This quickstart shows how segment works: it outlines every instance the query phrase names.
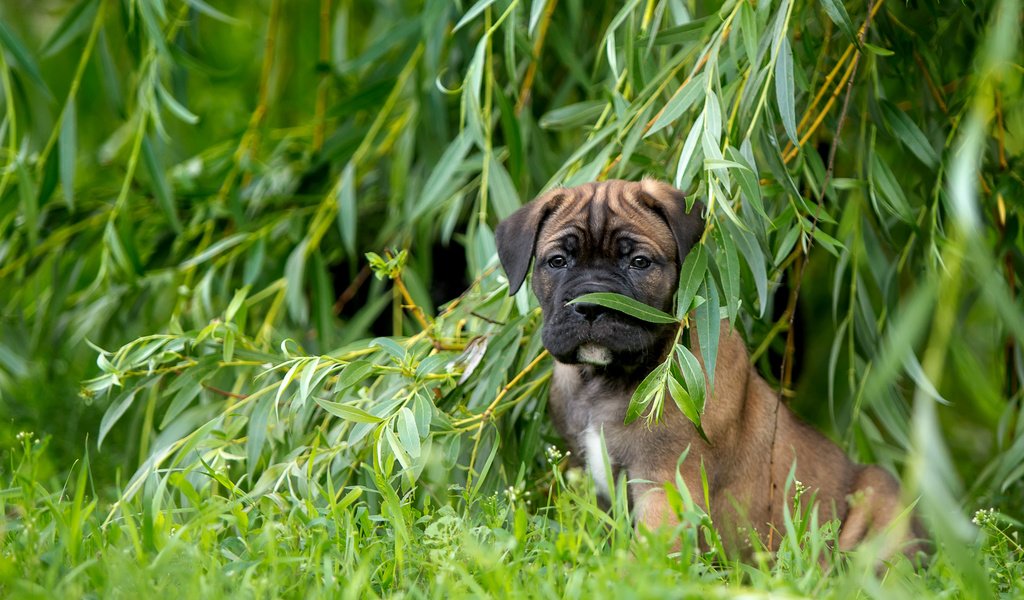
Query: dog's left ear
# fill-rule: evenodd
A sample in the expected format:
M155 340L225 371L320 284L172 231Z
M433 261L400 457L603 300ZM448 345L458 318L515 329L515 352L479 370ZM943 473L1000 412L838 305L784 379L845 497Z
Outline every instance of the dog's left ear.
M497 249L500 261L508 277L510 295L515 294L522 285L528 272L534 253L537 235L544 221L564 195L565 189L556 189L543 194L522 207L499 223L495 231Z
M646 179L641 182L641 200L650 208L661 215L668 224L677 245L678 263L681 265L689 251L699 240L704 230L705 224L703 216L704 204L699 200L694 200L691 210L687 213L685 196L682 192L666 183L651 179Z

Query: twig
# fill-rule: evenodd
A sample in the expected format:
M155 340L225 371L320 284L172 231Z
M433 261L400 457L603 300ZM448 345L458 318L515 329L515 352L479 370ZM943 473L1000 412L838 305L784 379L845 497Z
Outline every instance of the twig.
M948 108L942 96L941 92L934 82L928 70L927 66L917 51L915 51L913 55L915 61L922 72L925 78L926 83L936 103L944 114L948 114Z
M797 154L799 150L821 123L830 110L839 91L843 84L852 80L852 68L848 70L838 84L832 96L813 123L800 140L797 146L793 147L791 142L787 144L787 148L784 152L784 162L788 164ZM798 126L798 131L802 129L809 119L812 112L824 95L834 78L848 58L855 50L854 44L850 44L831 71L802 118ZM865 37L866 32L872 18L882 5L885 0L878 0L878 2L868 7L868 14L865 23L858 32L858 39L862 41ZM855 61L859 59L860 53L855 53Z
M469 464L466 488L471 489L472 477L484 428L490 420L493 413L502 399L532 370L545 358L549 356L548 350L544 350L504 386L491 403L483 412L452 424L457 427L479 420Z
M409 308L419 324L426 331L431 327L422 308L417 305L408 290L399 276L396 276L393 280L395 286L401 295L405 303L405 308Z
M349 285L341 294L333 305L332 310L335 315L339 315L347 304L354 297L358 290L365 282L368 278L371 272L370 268L368 263L365 263L354 279Z
M525 106L530 100L533 81L535 77L544 43L554 10L557 4L557 0L550 0L545 8L540 20L536 38L531 53L531 61L524 76L519 92L517 102L514 111L516 116L520 115Z
M854 82L861 53L854 55L843 103L839 114L834 137L830 146L826 170L818 197L816 210L813 217L804 256L795 267L797 271L795 285L790 297L786 350L782 360L782 376L780 380L780 388L774 409L770 451L769 474L769 515L773 515L776 485L774 474L779 408L783 402L783 396L788 385L787 379L791 376L792 355L794 351L794 333L793 326L795 315L795 309L814 238L813 234L818 224L825 196L833 174L835 159L841 138L841 134L848 111ZM862 46L870 26L875 6L875 0L869 0L866 21L859 33L859 42ZM773 547L773 531L769 530L768 547Z
M321 72L316 96L314 126L312 145L314 151L319 151L323 145L325 137L327 94L328 90L331 35L330 19L331 7L331 0L321 0L320 5L319 38L319 63L318 67Z
M457 427L471 423L478 420L482 421L481 428L484 422L489 420L493 412L502 399L534 368L545 358L549 355L548 351L544 350L530 363L526 366L503 387L488 407L482 412L462 420L456 421L453 425Z
M232 398L239 399L243 399L248 398L249 394L241 394L224 390L205 383L201 385L206 389L217 394L227 397Z

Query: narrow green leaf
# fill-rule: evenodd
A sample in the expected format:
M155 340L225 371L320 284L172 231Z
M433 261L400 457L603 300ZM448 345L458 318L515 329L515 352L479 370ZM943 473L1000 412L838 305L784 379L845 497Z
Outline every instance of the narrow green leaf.
M65 14L63 19L44 44L40 51L43 58L47 58L54 55L83 34L89 27L96 13L96 8L100 5L100 0L81 0Z
M38 193L37 187L30 171L22 160L16 158L14 163L18 177L17 187L24 220L24 228L28 234L30 242L34 245L38 235L39 214Z
M540 128L551 130L559 130L574 129L592 125L600 116L608 103L602 100L589 100L553 109L540 118L539 122Z
M165 176L164 171L155 153L150 135L146 134L143 139L142 146L142 152L145 164L151 180L154 195L157 199L161 209L166 216L173 230L177 233L181 233L182 226L177 214L173 196L173 192Z
M705 87L704 83L706 76L705 72L695 77L680 90L672 96L651 128L643 137L649 137L674 122L700 99L704 93Z
M667 380L668 390L674 402L681 412L695 425L699 425L701 421L701 417L690 395L677 377L676 373L672 372Z
M408 453L412 459L418 459L421 453L421 447L420 436L417 425L416 419L412 411L406 407L402 407L399 411L396 420L396 427L402 446Z
M247 285L236 291L225 312L225 322L232 322L237 312L247 297L251 287Z
M839 0L819 0L826 13L836 26L837 25L847 38L849 42L859 46L859 41L856 34L848 13L843 2Z
M60 147L58 143L57 152L51 155L43 166L42 176L36 191L35 205L40 208L45 207L56 189L60 176L60 160L59 153Z
M336 387L337 392L343 391L361 382L373 372L374 364L368 360L359 360L350 363L344 367L339 377Z
M863 46L870 52L879 56L890 56L895 55L893 51L864 41Z
M140 387L137 385L129 389L122 391L114 401L109 406L101 419L97 440L97 449L101 449L103 441L113 427L130 407Z
M308 361L304 367L299 379L299 393L298 400L300 404L304 404L309 397L311 392L315 389L313 382L318 370L321 362L320 357L316 357L313 361ZM317 384L322 380L318 378ZM330 369L324 369L325 372Z
M204 14L218 21L231 25L236 25L242 23L241 21L214 8L202 0L185 0L188 4L194 8L199 12Z
M32 55L25 47L19 38L0 20L0 46L7 49L21 68L38 87L48 99L52 100L53 96L42 77L40 70Z
M479 15L488 7L493 4L495 0L478 0L478 2L472 6L458 22L452 30L453 33L459 30Z
M301 241L291 252L286 261L284 271L286 283L285 299L289 314L298 324L305 325L309 319L309 305L305 290L305 272L307 257L308 238Z
M704 125L705 133L710 136L711 143L710 145L714 152L718 152L718 156L709 156L712 158L720 158L720 143L722 135L722 122L721 107L719 99L715 92L711 91L705 96L704 117ZM707 149L705 149L706 156L708 154Z
M199 117L190 111L173 96L163 85L159 78L156 78L156 85L155 87L156 93L161 102L175 117L184 122L193 125L199 123Z
M740 295L740 276L738 255L735 244L731 236L722 228L716 228L713 233L716 240L718 255L716 262L721 276L730 326L734 321L739 307Z
M674 350L677 362L683 376L686 389L698 413L703 414L707 394L704 372L696 356L685 345L677 344Z
M384 436L392 452L404 469L411 469L413 466L413 462L409 454L390 427L384 427L383 432ZM395 518L403 518L400 514Z
M757 60L758 38L757 18L754 10L748 2L743 2L740 8L740 27L743 39L745 52L747 56L748 62L752 67L758 67Z
M235 333L233 329L228 328L225 332L224 336L222 356L225 362L231 362L234 356L235 340Z
M181 385L176 380L174 386L169 387L164 395L168 395L177 388L176 392L159 425L160 429L164 429L199 396L202 389L201 379L206 375L206 370L190 369L179 377Z
M687 190L692 180L692 174L694 170L690 168L696 159L694 152L699 148L699 143L703 130L704 114L703 111L694 123L689 132L681 150L674 180L673 181L676 188L683 190Z
M496 217L501 220L507 217L520 207L519 195L509 174L501 163L492 155L490 161L488 184L491 195L491 202Z
M670 315L660 310L620 294L609 292L598 292L581 295L567 303L572 304L582 302L595 304L618 311L641 320L654 323L678 323L677 319Z
M219 255L229 249L245 241L250 235L246 233L238 233L216 242L199 254L181 263L180 268L187 269L198 265Z
M877 152L871 155L870 182L873 189L878 191L884 205L890 213L907 223L914 223L912 210L899 182L889 165L882 161Z
M696 292L706 275L707 267L706 247L702 244L697 244L690 250L683 263L680 274L676 297L676 315L680 320L691 309Z
M404 359L406 355L406 349L393 339L384 337L377 337L370 343L370 347L379 347L397 360L400 361Z
M923 132L910 118L906 113L888 101L882 100L880 104L882 112L891 132L923 163L928 167L933 169L938 165L940 157Z
M247 471L251 476L255 471L267 439L268 425L274 402L268 394L258 400L250 415L246 428L247 432L246 449L246 463Z
M349 421L360 423L368 423L372 424L382 422L382 419L350 404L339 403L325 400L317 397L314 401L329 413Z
M451 187L453 177L456 171L462 164L468 151L472 145L472 138L465 130L455 138L448 146L438 161L423 187L422 194L417 202L417 207L410 219L414 220L422 215L429 209L437 206L445 193Z
M658 391L663 389L666 385L667 363L662 363L652 370L637 387L632 396L626 412L624 423L627 425L631 423L644 413L645 409L650 405Z
M65 202L70 211L74 211L74 180L77 155L77 111L73 98L69 97L58 138L58 146L60 177Z
M532 37L533 36L537 25L547 5L550 0L532 0L531 4L528 28L528 35Z
M792 250L796 243L801 233L801 228L798 224L794 224L782 237L775 254L773 265L777 267L782 263Z
M706 34L705 27L710 23L710 17L707 16L691 20L680 25L659 30L656 35L654 41L654 46L673 45L684 45L701 39Z
M348 257L356 257L356 226L357 222L355 180L355 165L350 160L343 169L338 186L337 201L338 205L337 220L343 246Z
M743 256L753 277L758 296L759 316L763 316L767 303L767 273L765 263L765 257L755 236L751 232L740 229L726 219L725 226L740 252Z
M792 51L787 37L783 36L781 40L775 70L776 97L785 131L794 144L798 142L798 138L795 115L795 90Z
M732 162L739 166L733 169L744 197L763 219L770 220L764 208L759 180L757 175L751 166L747 164L746 158L739 152L734 147L730 146L727 150L727 154Z
M713 280L705 279L702 283L701 289L706 301L698 306L696 310L696 315L699 345L706 369L709 387L713 390L718 347L720 332L720 302L717 288Z

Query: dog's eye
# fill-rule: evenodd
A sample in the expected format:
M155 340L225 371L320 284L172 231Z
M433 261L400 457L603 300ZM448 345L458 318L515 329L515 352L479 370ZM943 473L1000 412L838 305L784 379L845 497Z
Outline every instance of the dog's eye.
M647 269L651 264L651 260L643 256L637 256L630 261L630 266L637 269Z
M566 259L562 256L558 255L550 258L547 262L549 267L558 269L566 267L567 263Z

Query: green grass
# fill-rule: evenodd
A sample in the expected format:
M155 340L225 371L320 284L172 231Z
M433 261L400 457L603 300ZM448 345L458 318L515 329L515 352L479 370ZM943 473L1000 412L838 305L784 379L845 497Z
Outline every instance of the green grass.
M521 483L487 496L475 496L456 484L439 492L447 503L426 502L419 507L403 498L395 512L374 509L383 503L369 487L335 490L330 482L303 489L300 475L294 475L293 487L257 499L208 485L199 490L184 476L168 477L177 502L138 499L118 509L105 525L101 515L111 507L92 500L87 464L76 466L66 486L47 489L37 483L34 471L47 442L25 436L21 447L10 453L14 475L2 494L4 542L0 578L6 597L168 597L240 598L261 597L499 597L586 598L600 596L631 598L800 597L826 598L1020 597L1024 592L1024 556L1019 542L1020 524L995 512L978 513L979 534L968 550L984 574L983 586L965 579L941 547L926 567L916 570L901 555L880 572L870 547L841 557L829 549L836 538L837 523L817 523L811 512L795 506L777 555L757 551L744 563L699 548L698 538L713 546L717 536L709 517L688 501L677 505L683 523L674 530L635 533L622 500L607 513L596 505L589 479L577 469L564 471L560 453L549 451L549 470L542 482Z
M621 497L608 513L597 506L588 479L577 469L563 472L564 462L557 451L548 451L549 469L542 482L520 483L500 492L475 496L456 485L442 491L447 503L428 502L418 507L404 498L395 512L374 509L385 502L371 489L334 490L329 482L302 491L301 477L295 476L295 488L256 497L232 494L209 485L199 491L184 476L168 478L178 501L137 500L119 508L106 526L100 522L108 507L93 499L87 464L78 465L63 488L44 489L32 473L47 443L26 435L9 455L15 474L2 494L4 543L0 580L7 597L193 597L216 598L281 597L591 597L749 597L838 598L1019 597L1024 591L1024 554L1019 544L1020 524L994 512L978 513L979 534L968 550L985 576L984 587L972 588L941 548L926 567L917 570L901 555L878 573L875 555L870 548L839 557L828 548L835 539L836 523L818 523L812 512L795 505L777 556L755 551L746 563L699 549L699 537L713 546L717 536L707 515L684 500L676 507L684 523L674 530L635 533Z
M29 597L452 595L602 596L1021 597L1024 488L1024 198L1024 73L1019 0L956 3L808 0L476 0L223 0L7 0L0 10L0 596ZM555 185L645 176L667 180L707 205L707 232L687 271L702 323L723 310L744 335L759 371L794 409L859 462L879 464L898 474L937 546L932 560L918 570L902 559L877 573L874 548L835 558L828 549L835 528L794 507L780 552L737 557L698 551L697 538L713 546L714 527L678 493L682 530L635 534L621 498L608 514L595 505L587 478L546 460L559 443L544 413L550 366L539 337L540 310L525 288L512 299L495 257L494 226L526 201Z

